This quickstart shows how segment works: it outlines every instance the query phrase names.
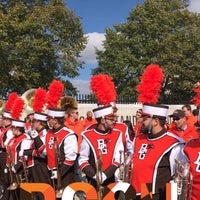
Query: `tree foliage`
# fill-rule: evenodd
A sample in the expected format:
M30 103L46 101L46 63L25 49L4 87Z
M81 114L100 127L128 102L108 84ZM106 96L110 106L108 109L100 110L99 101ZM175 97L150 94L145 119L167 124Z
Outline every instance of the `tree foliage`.
M47 87L52 80L53 79L61 79L67 87L73 90L75 89L69 81L66 81L66 78L72 78L79 75L79 70L83 65L76 59L80 56L80 52L85 48L86 39L83 35L82 25L80 21L80 18L74 15L73 11L66 8L66 6L62 0L2 0L0 4L0 48L1 84L1 93L5 94L11 91L15 91L21 94L27 89L41 87Z
M143 74L145 67L152 63L160 65L164 71L165 79L162 88L160 102L165 103L176 103L182 100L189 101L193 94L192 89L199 80L200 76L200 16L197 14L189 12L181 0L145 0L142 5L137 4L136 8L131 10L126 23L118 24L113 25L113 29L109 28L106 29L106 39L103 44L104 46L104 50L97 50L97 54L99 65L96 69L93 70L93 74L106 73L112 76L116 85L117 89L119 95L132 95L134 99L137 94L136 87L140 80L140 76Z

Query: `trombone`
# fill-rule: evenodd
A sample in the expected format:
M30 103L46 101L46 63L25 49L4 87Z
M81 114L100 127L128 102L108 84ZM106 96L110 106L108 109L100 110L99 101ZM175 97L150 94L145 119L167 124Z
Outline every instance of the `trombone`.
M56 137L54 142L55 154L56 161L57 177L57 187L55 186L55 182L53 181L54 188L56 191L56 198L62 198L63 188L62 190L61 183L61 177L59 168L60 160L60 151L58 142L58 138Z
M28 177L27 169L26 160L24 156L20 157L22 158L23 169L24 173L25 181L27 184L29 182Z
M7 190L14 190L18 188L19 182L20 184L19 178L17 174L12 171L12 168L14 165L13 161L12 156L11 146L8 145L6 148L7 155L8 167L10 177L10 181L11 183L9 187L8 186ZM15 174L15 178L14 179L14 174Z
M97 158L96 165L96 174L97 190L97 200L102 200L103 198L103 189L104 189L102 185L101 186L102 182L102 153L100 149L99 154L99 158Z

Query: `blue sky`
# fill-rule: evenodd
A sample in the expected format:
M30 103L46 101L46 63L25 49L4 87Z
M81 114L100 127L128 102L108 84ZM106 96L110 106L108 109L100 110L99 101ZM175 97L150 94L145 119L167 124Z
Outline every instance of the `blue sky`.
M85 68L80 71L80 76L70 80L73 84L82 94L88 93L90 92L89 87L89 82L91 75L91 69L97 67L96 55L95 54L95 47L101 50L102 48L102 42L105 38L104 34L107 27L112 28L114 24L120 24L126 22L128 16L131 10L131 9L135 8L136 4L144 1L142 0L65 0L67 8L74 11L75 15L80 17L84 33L88 38L88 43L86 49L82 53L82 59L85 63L83 67Z
M91 69L97 67L97 62L95 52L95 47L101 50L103 49L102 42L105 38L104 34L107 27L112 28L113 24L117 24L126 23L128 17L131 9L134 9L137 3L142 4L144 0L65 0L67 8L74 11L75 15L80 17L84 33L88 38L88 42L85 50L81 53L82 57L81 59L85 62L84 69L80 70L80 76L70 80L74 86L78 89L80 94L86 94L90 93L89 86L89 82L91 74ZM191 0L190 10L198 12L200 11L200 0Z
M117 23L121 23L126 21L126 17L128 16L131 9L135 7L137 1L138 2L143 2L140 0L141 1L133 0L66 0L67 6L69 9L74 10L75 14L81 17L82 18L83 28L84 32L87 33L95 32L104 33L105 28L108 27L112 27L112 24Z

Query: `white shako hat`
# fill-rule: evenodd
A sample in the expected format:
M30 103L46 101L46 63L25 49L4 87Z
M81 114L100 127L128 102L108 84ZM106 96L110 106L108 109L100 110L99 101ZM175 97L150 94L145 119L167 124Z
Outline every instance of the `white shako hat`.
M57 108L49 108L47 114L49 119L50 118L61 118L65 116L65 112L67 112L63 109Z
M167 117L169 107L165 105L151 104L143 104L142 113L143 116L146 116L144 115L152 117L165 118Z
M3 117L6 118L12 119L11 113L6 111L3 112Z
M35 112L34 115L34 119L37 120L43 121L47 121L47 114L38 112Z
M25 121L17 120L13 119L12 121L12 125L13 127L17 127L24 128L25 126Z
M113 116L114 114L113 115L113 110L112 105L107 105L105 106L101 106L95 109L93 109L93 111L95 118L98 118L108 116Z

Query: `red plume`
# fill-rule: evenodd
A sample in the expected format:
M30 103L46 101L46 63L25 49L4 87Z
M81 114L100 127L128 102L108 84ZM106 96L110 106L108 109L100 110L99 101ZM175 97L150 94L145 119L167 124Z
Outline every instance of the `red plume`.
M18 98L18 94L15 92L11 92L13 93L10 93L7 101L5 105L5 110L9 112L11 111L15 100Z
M43 108L45 104L46 100L46 94L47 94L45 89L41 88L38 88L35 92L34 96L33 105L33 110L36 112L42 112L43 110Z
M155 104L158 102L159 94L160 90L161 92L161 87L164 77L164 75L161 67L155 64L150 64L152 65L147 66L142 76L141 77L141 83L136 87L139 93L138 98L138 102L145 103L150 103Z
M196 94L192 99L191 101L193 102L195 106L200 106L200 83L197 88L193 88L193 90Z
M64 86L62 82L61 81L53 80L49 86L47 96L47 108L57 108L59 103L59 101L61 98L63 94L64 88Z
M22 98L18 97L15 101L12 108L11 115L13 119L18 120L19 120L22 114L24 107L25 102L24 101Z
M96 97L99 104L106 105L116 101L116 97L117 95L114 83L112 77L109 76L105 74L98 74L100 75L96 75L92 77L91 78L90 85L90 89L92 90Z

